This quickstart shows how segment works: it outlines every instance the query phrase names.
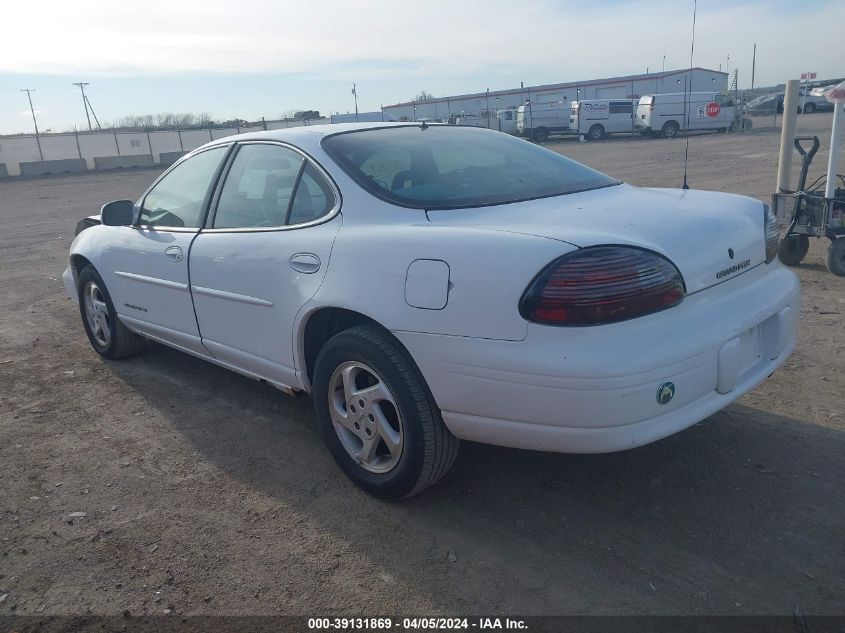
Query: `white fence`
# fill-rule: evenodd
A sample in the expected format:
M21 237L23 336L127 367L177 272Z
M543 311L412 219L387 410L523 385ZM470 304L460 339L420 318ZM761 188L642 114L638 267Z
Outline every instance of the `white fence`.
M302 120L284 120L280 121L268 121L263 126L139 132L103 131L55 134L29 135L0 136L0 176L36 175L54 173L63 173L93 169L155 165L169 165L183 154L212 140L240 133L306 125ZM330 123L329 119L309 120L307 125Z

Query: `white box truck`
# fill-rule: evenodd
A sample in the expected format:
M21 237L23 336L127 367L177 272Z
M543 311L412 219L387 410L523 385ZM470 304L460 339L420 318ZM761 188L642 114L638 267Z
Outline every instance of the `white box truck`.
M631 133L635 132L633 117L639 100L631 99L593 99L595 100L572 101L569 123L570 131L576 134L583 134L587 140L600 140L610 134L621 133Z
M707 130L726 131L733 125L735 113L735 105L732 99L725 94L713 92L680 92L644 95L639 100L634 121L637 131L655 137L673 138L682 130Z
M556 101L548 103L537 103L521 105L517 110L516 130L519 135L538 142L544 142L551 134L569 134L570 103L566 101Z

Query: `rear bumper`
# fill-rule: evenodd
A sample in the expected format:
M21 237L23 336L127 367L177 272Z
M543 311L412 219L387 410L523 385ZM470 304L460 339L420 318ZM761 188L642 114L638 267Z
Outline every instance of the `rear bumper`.
M800 299L798 279L793 273L777 264L761 265L729 281L687 297L680 306L655 315L606 326L579 328L560 328L530 324L524 341L512 342L401 332L395 333L417 361L452 433L464 439L518 448L577 453L612 452L646 444L682 430L720 410L763 381L785 361L795 348ZM665 404L658 403L657 391L666 381L674 384L674 397Z

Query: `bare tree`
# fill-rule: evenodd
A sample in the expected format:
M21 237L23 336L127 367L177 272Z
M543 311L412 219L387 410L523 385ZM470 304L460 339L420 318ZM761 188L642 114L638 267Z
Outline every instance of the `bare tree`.
M435 98L433 94L425 90L421 90L413 99L415 101L425 101L430 100Z

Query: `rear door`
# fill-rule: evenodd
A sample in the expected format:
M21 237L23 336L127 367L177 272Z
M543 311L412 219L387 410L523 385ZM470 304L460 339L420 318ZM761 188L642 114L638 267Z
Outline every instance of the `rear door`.
M325 172L295 148L277 143L252 142L240 144L211 206L207 227L196 238L190 254L191 288L203 344L220 361L281 386L298 386L293 349L293 324L300 309L317 291L326 273L333 242L341 226L339 193Z
M213 188L230 146L224 145L202 151L177 164L150 189L141 202L140 211L135 226L109 227L114 233L98 263L98 270L106 283L117 312L130 328L147 336L196 353L207 354L201 343L189 290L188 255L192 244L203 223Z

